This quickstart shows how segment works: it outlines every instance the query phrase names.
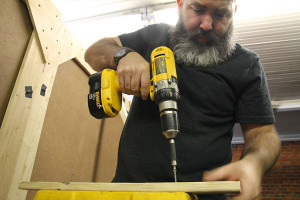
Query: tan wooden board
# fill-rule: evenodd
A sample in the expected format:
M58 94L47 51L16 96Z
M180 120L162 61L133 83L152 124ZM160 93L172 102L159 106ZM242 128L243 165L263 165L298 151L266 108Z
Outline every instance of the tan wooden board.
M77 64L79 64L79 66L83 68L83 70L89 75L91 75L97 72L93 69L91 67L86 61L85 63L84 54L82 54L77 56L74 59Z
M121 109L119 113L120 116L123 124L124 125L126 121L128 115L128 111L127 113L125 106L124 108L124 103L123 101Z
M59 12L50 0L26 0L27 6L34 26L39 38L40 43L44 58L46 63L56 63L60 64L77 56L84 53L84 51L81 45L73 36L61 19L61 15Z
M160 183L95 183L73 182L69 183L47 182L24 182L19 184L19 189L30 190L57 190L80 191L107 191L130 192L186 192L198 194L228 193L237 193L241 191L239 181L214 181L212 182L192 182Z
M7 109L0 131L0 161L1 165L0 176L1 183L0 188L0 199L24 199L26 194L18 189L18 182L23 181L30 180L35 157L47 107L58 65L44 64L41 53L39 48L38 39L34 31L30 41L13 90ZM25 97L25 86L32 86L32 98ZM43 84L47 86L45 97L40 95L40 91Z

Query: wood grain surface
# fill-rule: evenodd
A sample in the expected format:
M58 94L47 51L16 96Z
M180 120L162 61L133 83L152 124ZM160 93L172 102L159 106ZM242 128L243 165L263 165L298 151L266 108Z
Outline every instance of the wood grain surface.
M107 191L130 192L186 192L198 194L228 193L237 193L241 191L239 181L213 181L211 182L174 182L150 183L98 183L76 182L67 183L51 182L23 182L19 184L19 189L30 190L58 190L81 191Z

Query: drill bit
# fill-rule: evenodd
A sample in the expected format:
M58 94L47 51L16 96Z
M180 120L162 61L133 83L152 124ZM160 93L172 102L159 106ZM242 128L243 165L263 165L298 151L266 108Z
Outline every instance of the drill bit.
M176 165L173 166L174 182L177 182L176 167Z
M175 141L174 139L170 139L169 141L170 145L171 159L171 164L173 167L174 181L177 182L177 174L176 165L177 167L176 154Z

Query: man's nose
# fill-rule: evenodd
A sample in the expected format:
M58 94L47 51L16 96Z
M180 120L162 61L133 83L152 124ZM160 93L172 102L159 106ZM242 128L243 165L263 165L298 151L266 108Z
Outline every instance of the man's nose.
M202 21L200 25L200 28L204 30L205 31L211 31L212 29L213 21L212 17L208 14L207 14L203 16Z

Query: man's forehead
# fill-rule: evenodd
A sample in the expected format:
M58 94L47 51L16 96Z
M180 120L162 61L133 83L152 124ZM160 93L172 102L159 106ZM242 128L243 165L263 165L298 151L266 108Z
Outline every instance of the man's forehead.
M217 2L234 2L237 0L188 0L191 1L204 1Z
M187 0L189 4L200 4L215 3L219 3L230 4L236 1L237 0Z
M205 7L213 5L216 9L217 6L217 10L219 7L220 9L224 9L232 6L235 1L236 0L184 0L188 2L186 3L191 6L198 6Z

